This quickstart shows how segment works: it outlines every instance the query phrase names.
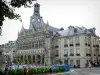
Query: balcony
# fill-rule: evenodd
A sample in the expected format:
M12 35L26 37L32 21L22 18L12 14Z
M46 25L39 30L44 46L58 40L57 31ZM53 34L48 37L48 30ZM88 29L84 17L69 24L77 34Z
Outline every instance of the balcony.
M78 54L77 52L76 56L80 56L79 52Z
M80 43L76 43L76 46L80 46Z
M96 54L93 55L96 56Z
M75 55L71 53L70 56L74 56Z
M68 47L67 43L65 46L64 44L64 47Z
M86 52L86 56L90 56L87 54Z
M86 56L90 56L92 55L87 53Z
M70 44L70 46L73 46L73 44Z
M59 46L55 46L55 48L59 48Z
M100 55L97 56L100 57Z
M91 54L88 54L88 56L91 56Z
M95 47L95 45L92 46Z
M87 45L90 46L90 44Z
M56 54L54 55L57 57L60 55Z
M96 45L97 48L99 48L99 45Z
M68 54L64 54L64 56L68 56Z
M87 46L87 43L84 44Z

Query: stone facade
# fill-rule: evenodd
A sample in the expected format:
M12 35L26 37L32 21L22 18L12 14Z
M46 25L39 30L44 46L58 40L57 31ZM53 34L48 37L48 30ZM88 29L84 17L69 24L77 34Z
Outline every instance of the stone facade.
M75 65L81 67L85 67L85 64L90 61L95 62L100 62L100 39L95 33L95 28L88 29L82 26L83 27L77 27L79 26L73 27L75 26L69 26L67 30L65 30L62 28L60 29L50 26L48 22L46 23L45 24L40 14L40 4L36 3L34 5L34 13L30 18L30 24L29 29L25 29L22 25L21 31L19 32L18 33L18 37L16 41L14 42L16 43L14 47L13 45L12 47L14 51L13 54L15 59L16 58L19 63L32 64L37 64L50 65L59 63L62 64L70 64L72 68ZM44 52L45 48L49 51L48 52Z

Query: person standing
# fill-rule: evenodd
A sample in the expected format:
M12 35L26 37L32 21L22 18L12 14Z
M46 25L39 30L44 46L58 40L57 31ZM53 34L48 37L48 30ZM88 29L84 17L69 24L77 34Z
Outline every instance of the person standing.
M28 68L24 67L24 75L28 74L27 73L27 69Z
M8 66L6 64L5 69L5 75L8 73Z
M52 68L48 69L50 70L50 73L52 73Z

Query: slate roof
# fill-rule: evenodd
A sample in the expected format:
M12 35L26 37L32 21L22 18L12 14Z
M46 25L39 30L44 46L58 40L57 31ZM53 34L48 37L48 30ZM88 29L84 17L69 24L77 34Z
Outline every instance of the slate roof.
M72 26L69 26L67 30L60 31L56 32L62 36L68 36L76 34L84 34L82 33L90 34L94 34L95 36L95 31L94 33L95 28L88 29L82 26L83 27L74 26L76 27Z
M60 29L54 27L49 25L48 28L49 31L56 32L60 31Z

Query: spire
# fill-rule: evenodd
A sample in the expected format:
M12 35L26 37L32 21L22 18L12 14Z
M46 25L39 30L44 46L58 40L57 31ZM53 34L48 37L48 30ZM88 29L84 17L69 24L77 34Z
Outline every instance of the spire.
M19 34L19 29L18 31L18 36Z
M47 25L49 25L48 20L47 21Z
M24 27L22 23L21 33L22 32L24 32Z

